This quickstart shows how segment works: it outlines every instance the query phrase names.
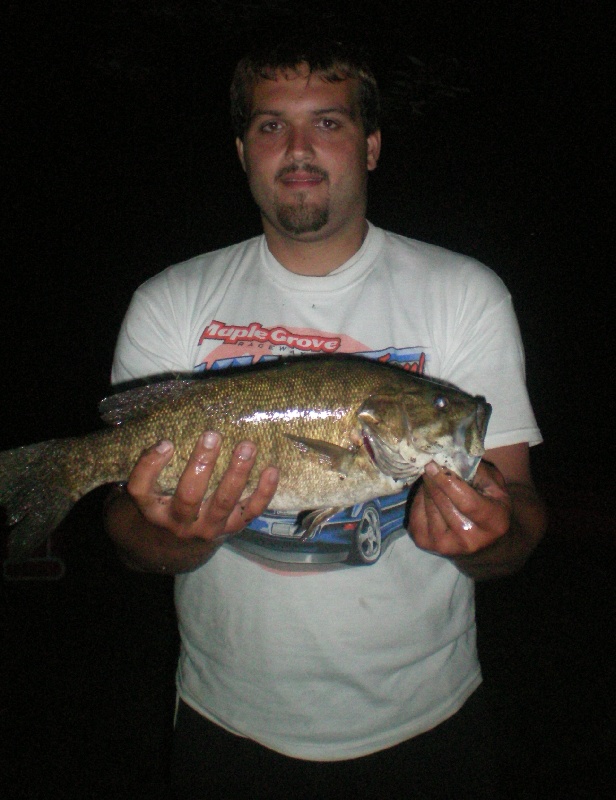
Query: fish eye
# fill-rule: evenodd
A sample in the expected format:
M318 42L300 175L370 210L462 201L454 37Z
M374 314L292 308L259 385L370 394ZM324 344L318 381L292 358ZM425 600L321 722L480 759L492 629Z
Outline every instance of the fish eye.
M441 410L446 408L449 404L448 400L445 396L441 395L437 395L433 402L433 406L437 409Z

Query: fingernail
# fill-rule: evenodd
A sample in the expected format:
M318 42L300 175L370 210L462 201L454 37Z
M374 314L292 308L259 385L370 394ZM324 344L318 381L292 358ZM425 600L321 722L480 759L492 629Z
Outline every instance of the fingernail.
M271 485L275 484L278 480L279 474L278 469L274 467L269 467L266 471L264 475L266 482Z
M162 439L155 447L155 450L161 454L166 455L172 450L173 446L172 441Z
M430 461L426 465L424 469L427 474L433 476L438 474L439 470L437 466L434 462Z
M239 446L237 450L237 455L240 460L245 461L250 459L253 455L254 451L254 448L251 444L245 443Z
M208 431L201 436L201 440L204 447L209 450L214 449L217 445L219 441L219 436L216 432Z

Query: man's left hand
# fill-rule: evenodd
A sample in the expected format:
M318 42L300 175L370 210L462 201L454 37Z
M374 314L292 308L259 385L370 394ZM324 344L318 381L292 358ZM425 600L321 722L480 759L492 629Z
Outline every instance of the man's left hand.
M505 481L499 470L489 462L481 461L472 485L467 483L449 470L432 462L427 465L423 479L412 504L409 521L409 531L416 545L425 550L451 558L472 554L489 546L505 535L510 528L512 513L512 501L507 491Z

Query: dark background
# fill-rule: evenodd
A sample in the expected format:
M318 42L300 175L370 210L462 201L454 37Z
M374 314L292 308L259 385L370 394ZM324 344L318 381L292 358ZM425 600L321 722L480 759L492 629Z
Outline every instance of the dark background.
M511 797L609 797L613 753L613 511L612 507L613 395L610 386L612 226L614 132L610 115L614 12L608 3L454 2L313 3L298 12L282 2L94 1L9 3L2 13L7 97L3 120L3 278L0 298L3 381L0 449L58 436L86 433L98 426L97 403L109 391L109 372L116 334L133 291L140 282L169 264L256 234L261 228L235 155L228 113L227 89L234 64L252 38L273 27L282 37L303 27L349 34L369 46L384 95L383 156L371 180L369 219L382 227L476 256L502 276L512 292L527 351L528 387L546 443L532 451L536 477L551 509L550 531L522 574L477 588L483 668L500 705L506 783ZM100 526L102 489L82 501L62 527L56 545L68 568L61 582L3 583L1 628L8 646L3 662L3 798L156 798L164 772L176 639L169 580L129 574L119 566Z

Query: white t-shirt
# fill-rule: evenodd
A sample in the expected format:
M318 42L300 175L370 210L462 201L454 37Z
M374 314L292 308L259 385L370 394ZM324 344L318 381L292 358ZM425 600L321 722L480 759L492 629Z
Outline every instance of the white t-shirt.
M432 728L457 711L482 680L476 652L473 583L448 560L419 550L404 530L391 537L379 560L367 566L309 564L301 568L253 556L225 543L202 568L176 577L176 598L182 646L177 678L179 696L196 710L231 731L289 755L306 759L333 760L366 755ZM453 383L469 393L484 395L493 408L486 441L487 448L541 440L525 389L524 356L509 292L493 272L472 259L371 227L361 248L347 263L323 278L291 274L270 254L263 236L173 266L146 282L135 294L119 335L112 376L114 383L167 373L218 369L291 354L348 352L401 362L418 372Z

